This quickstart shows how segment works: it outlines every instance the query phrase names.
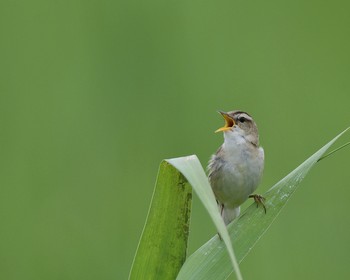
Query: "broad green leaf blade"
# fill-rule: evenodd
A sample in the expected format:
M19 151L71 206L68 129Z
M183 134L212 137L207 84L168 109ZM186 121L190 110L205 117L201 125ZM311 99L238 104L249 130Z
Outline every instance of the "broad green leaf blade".
M223 251L228 260L231 260L232 265L236 274L238 280L242 279L237 261L236 260L230 238L227 229L221 216L218 210L215 198L207 177L198 159L195 155L187 156L188 157L175 158L167 160L167 161L179 170L187 179L207 210L214 223L224 242L228 252L228 256L225 249ZM209 278L204 277L200 278L192 278L195 279L217 279L211 277Z
M192 199L192 189L190 185L182 174L167 162L163 161L160 166L151 204L148 215L129 276L129 279L175 279L181 267L186 259L187 247Z
M257 208L255 203L249 206L239 218L235 220L228 226L228 230L233 243L238 261L241 262L274 221L302 180L314 165L337 139L346 132L349 128L337 136L309 158L293 171L275 185L263 195L266 199L267 214L265 214L262 208ZM224 247L222 243L217 236L215 236L196 251L187 259L180 272L177 279L226 279L232 272L232 268Z

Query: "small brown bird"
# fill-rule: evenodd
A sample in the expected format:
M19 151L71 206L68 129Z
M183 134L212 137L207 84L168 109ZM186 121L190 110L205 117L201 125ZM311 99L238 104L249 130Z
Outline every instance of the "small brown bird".
M264 167L264 152L263 148L259 146L259 138L257 126L253 119L248 113L239 110L235 111L227 112L218 111L225 118L225 125L214 132L222 131L224 134L224 142L212 157L208 164L209 178L210 183L217 200L220 210L222 216L226 225L240 215L240 205L250 197L254 199L256 203L262 204L266 213L266 209L263 203L264 199L261 195L252 194L256 189L261 179Z

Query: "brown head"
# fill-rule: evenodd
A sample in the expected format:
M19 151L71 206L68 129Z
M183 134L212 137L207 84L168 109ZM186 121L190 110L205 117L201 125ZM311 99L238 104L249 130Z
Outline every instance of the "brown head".
M238 110L234 111L227 112L219 111L219 112L223 117L225 121L225 125L214 132L219 132L221 131L225 133L225 135L229 136L229 134L239 134L255 146L259 146L259 136L257 126L252 117L247 113L243 111Z

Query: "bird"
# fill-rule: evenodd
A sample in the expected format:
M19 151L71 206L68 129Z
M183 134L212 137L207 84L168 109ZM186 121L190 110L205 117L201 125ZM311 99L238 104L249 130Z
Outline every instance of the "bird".
M227 225L240 215L240 205L249 198L253 198L257 205L262 205L266 214L265 200L261 195L253 194L257 188L261 180L264 168L264 150L259 143L259 135L257 126L251 115L246 112L239 110L226 112L222 111L218 111L225 120L225 125L214 132L223 132L224 138L223 143L209 161L208 166L208 178L218 204L219 210L224 221L225 225Z

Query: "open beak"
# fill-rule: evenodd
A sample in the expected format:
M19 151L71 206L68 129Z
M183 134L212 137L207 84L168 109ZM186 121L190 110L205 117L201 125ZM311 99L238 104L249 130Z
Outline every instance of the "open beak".
M222 111L218 111L223 117L225 121L225 123L224 127L222 127L216 130L215 133L222 131L223 132L231 129L235 124L235 123L234 119L230 117L227 113Z

